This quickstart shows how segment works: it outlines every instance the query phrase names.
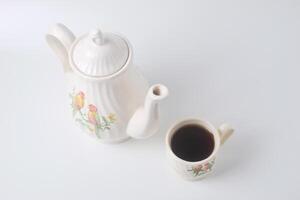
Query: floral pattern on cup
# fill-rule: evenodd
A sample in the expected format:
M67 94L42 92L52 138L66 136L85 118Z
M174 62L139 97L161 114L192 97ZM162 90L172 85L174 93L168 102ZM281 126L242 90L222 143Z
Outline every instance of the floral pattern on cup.
M95 105L91 104L86 104L85 93L81 91L77 92L76 93L74 89L73 92L69 95L72 101L71 105L73 112L73 116L78 123L79 123L93 133L95 133L97 137L101 138L100 132L111 129L111 126L116 122L116 118L115 114L112 113L106 116L103 116L98 113L98 109Z
M192 173L192 175L196 177L199 176L203 175L211 171L213 166L215 162L215 159L212 160L204 164L197 165L193 166L189 169L187 170Z

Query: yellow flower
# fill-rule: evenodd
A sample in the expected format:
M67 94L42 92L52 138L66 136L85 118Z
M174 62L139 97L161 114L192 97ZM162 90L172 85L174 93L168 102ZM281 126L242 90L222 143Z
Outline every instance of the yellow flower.
M80 91L80 92L75 95L73 101L73 107L79 110L82 108L83 108L84 104L84 93Z
M114 113L113 115L112 113L108 115L108 119L112 122L115 122L116 121L116 117Z

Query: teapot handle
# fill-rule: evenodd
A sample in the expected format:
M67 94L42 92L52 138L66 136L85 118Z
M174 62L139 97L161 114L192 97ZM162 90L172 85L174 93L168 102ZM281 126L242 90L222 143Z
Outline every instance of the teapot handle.
M65 73L66 72L71 70L70 67L68 59L68 52L71 46L75 39L74 35L67 27L62 24L58 23L50 29L50 30L46 36L46 40L48 44L56 54L59 58L63 64Z

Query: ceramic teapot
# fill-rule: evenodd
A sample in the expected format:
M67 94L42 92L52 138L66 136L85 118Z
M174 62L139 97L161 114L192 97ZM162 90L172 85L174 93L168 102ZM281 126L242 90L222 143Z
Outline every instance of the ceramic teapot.
M68 82L68 87L70 99L70 106L75 122L86 132L90 135L102 141L112 143L123 141L131 137L136 138L146 138L152 135L158 130L159 124L158 102L168 96L168 88L161 84L156 84L150 87L145 79L137 69L132 60L132 49L130 43L124 37L111 33L102 32L96 29L80 37L76 38L68 28L61 24L57 24L46 34L46 39L49 45L59 58L63 65L65 74Z

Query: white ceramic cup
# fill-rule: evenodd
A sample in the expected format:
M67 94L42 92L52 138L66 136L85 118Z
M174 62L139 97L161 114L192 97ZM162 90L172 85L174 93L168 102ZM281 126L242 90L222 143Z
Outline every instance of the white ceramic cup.
M167 159L169 163L181 177L187 180L196 180L202 178L210 172L211 172L213 167L215 163L215 159L218 151L220 147L232 134L234 130L227 124L222 124L218 129L208 122L203 120L194 118L195 119L188 119L175 123L169 130L167 134L166 139ZM210 156L203 160L192 162L184 160L175 155L171 148L171 144L172 138L174 134L179 129L186 125L196 125L200 126L204 128L213 135L214 141L214 148Z

